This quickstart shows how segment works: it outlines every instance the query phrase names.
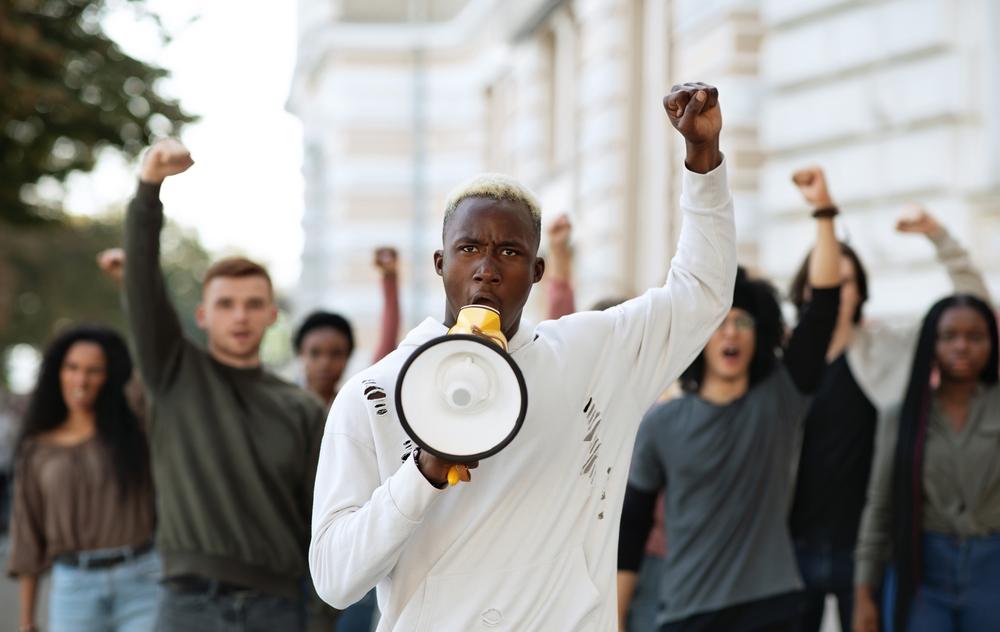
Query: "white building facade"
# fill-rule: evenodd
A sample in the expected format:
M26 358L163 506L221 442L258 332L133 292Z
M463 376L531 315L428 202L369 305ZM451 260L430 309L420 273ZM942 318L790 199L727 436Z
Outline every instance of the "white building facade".
M936 213L971 250L997 290L1000 277L1000 3L989 0L300 0L300 52L288 107L303 120L306 149L306 241L296 307L300 313L320 306L342 311L357 323L363 344L373 343L380 306L371 251L383 243L401 248L404 325L443 312L443 295L430 261L439 244L443 203L449 189L478 171L503 171L522 179L539 194L548 218L567 211L574 221L574 268L578 308L604 297L631 295L663 280L679 227L677 200L683 146L664 115L661 100L673 83L697 80L719 85L725 122L723 143L736 199L741 260L785 285L811 244L811 220L789 179L793 169L814 163L824 166L843 215L844 232L869 267L873 315L917 313L948 288L924 240L893 234L894 218L907 200L920 201ZM537 318L543 313L543 292L536 292L528 314Z

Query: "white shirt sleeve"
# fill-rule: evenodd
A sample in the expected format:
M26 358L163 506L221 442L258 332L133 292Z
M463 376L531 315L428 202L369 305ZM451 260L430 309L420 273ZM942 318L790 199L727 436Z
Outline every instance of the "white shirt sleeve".
M385 482L381 482L366 410L357 396L345 387L331 409L321 448L315 488L309 561L311 575L318 595L333 607L343 609L360 599L394 568L409 537L420 523L431 504L442 492L430 484L409 457Z
M683 223L676 254L672 260L665 284L603 312L581 312L543 325L569 366L593 366L592 380L617 383L645 406L649 405L689 366L725 317L731 305L737 267L733 206L724 163L705 175L684 170L681 204Z

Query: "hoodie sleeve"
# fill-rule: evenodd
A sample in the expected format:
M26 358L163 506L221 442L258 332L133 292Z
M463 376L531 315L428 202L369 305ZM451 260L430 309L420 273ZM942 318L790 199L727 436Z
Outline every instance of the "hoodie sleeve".
M722 321L731 306L737 267L733 205L727 181L726 166L724 162L706 175L685 170L680 204L683 214L683 223L676 253L670 265L665 284L603 312L582 312L543 325L556 345L568 370L592 366L591 383L612 383L632 397L644 411L690 365Z
M442 492L429 483L409 457L393 474L382 482L366 410L357 383L352 381L339 394L330 412L321 446L314 493L309 565L316 591L322 599L333 607L343 609L360 599L391 571L396 564L410 536L420 524L427 510Z

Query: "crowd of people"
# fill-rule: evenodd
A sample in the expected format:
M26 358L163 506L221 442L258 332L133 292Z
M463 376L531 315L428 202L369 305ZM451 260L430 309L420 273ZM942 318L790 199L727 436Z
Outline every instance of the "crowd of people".
M575 311L570 220L560 216L548 225L549 258L538 257L542 234L541 206L529 189L510 177L484 173L460 185L447 201L434 265L447 295L443 318L428 317L399 341L397 255L390 247L374 253L384 299L379 341L370 368L344 375L356 343L349 319L323 310L305 316L290 342L301 365L300 384L286 382L261 365L260 342L278 314L268 270L245 257L219 260L206 272L195 320L207 335L204 347L185 336L160 270L161 186L194 165L188 150L176 140L161 140L144 155L136 194L127 209L123 249L101 253L98 264L120 285L131 339L98 324L66 328L49 344L15 444L7 572L20 581L20 631L35 631L39 578L51 573L48 628L56 631L285 631L534 630L660 632L818 632L825 604L833 595L844 631L983 632L1000 628L1000 404L997 322L986 285L967 253L932 215L915 207L899 218L898 231L927 237L954 286L919 322L883 324L863 316L870 283L860 255L836 238L837 207L820 167L805 168L791 177L815 222L815 242L788 290L797 323L787 327L775 285L736 264L734 208L719 142L723 119L716 88L696 83L677 85L663 101L668 120L683 138L682 231L663 286ZM496 455L468 465L471 481L449 485L450 462L417 447L403 429L393 397L402 365L419 346L446 333L466 304L497 309L508 352L526 379L529 407L516 439ZM532 288L544 277L549 285L546 319L536 325L521 315Z

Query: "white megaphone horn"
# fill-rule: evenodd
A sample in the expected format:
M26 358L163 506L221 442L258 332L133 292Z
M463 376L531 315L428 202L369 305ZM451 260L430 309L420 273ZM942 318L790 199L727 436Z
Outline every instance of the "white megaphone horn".
M511 442L523 424L528 402L526 385L521 371L507 352L507 340L501 330L500 312L487 306L471 305L461 309L454 325L447 334L430 340L418 347L402 366L396 385L396 409L405 433L423 450L446 461L461 464L471 463L496 454ZM448 478L451 485L464 478L463 465L451 467Z

